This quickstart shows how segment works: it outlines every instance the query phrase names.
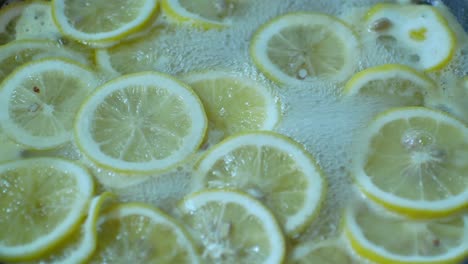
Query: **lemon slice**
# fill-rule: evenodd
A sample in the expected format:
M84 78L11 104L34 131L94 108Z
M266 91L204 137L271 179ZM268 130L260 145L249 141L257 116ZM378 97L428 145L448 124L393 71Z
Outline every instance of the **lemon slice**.
M90 199L93 192L93 181L91 177L83 168L65 160L53 158L38 158L4 163L0 165L0 206L1 210L0 219L0 260L24 260L34 258L59 243L77 228L86 211Z
M372 122L364 133L360 145L356 150L352 172L357 183L363 192L376 201L393 210L415 217L433 217L447 215L455 210L468 206L468 184L466 172L468 171L468 129L465 124L442 112L420 107L396 108L381 114Z
M446 20L435 7L423 5L377 4L369 10L366 19L370 34L374 35L380 43L386 39L387 45L393 45L404 50L404 54L410 58L409 62L416 68L429 71L441 69L451 60L454 54L456 46L456 36L449 26Z
M87 2L72 0L54 0L52 4L52 12L55 23L63 34L78 41L92 45L102 43L112 43L128 35L137 31L145 26L157 11L158 4L158 0L148 0L126 1L123 0L113 1L111 5L106 0L99 0Z
M13 141L4 133L0 125L0 163L5 161L9 161L19 159L21 158L24 148L20 145Z
M282 263L285 253L285 243L281 230L270 211L265 208L262 204L246 195L235 192L220 190L212 190L193 194L185 198L178 207L181 219L186 225L200 248L203 263Z
M0 123L10 138L33 149L46 149L58 146L70 140L72 135L73 120L78 109L84 99L97 84L94 74L90 70L70 61L58 59L45 59L29 63L14 71L0 86Z
M46 255L32 261L25 262L21 262L22 264L31 263L39 263L43 264L50 263L86 263L86 260L90 258L96 247L97 239L97 221L102 210L107 207L114 196L110 192L105 192L98 196L93 198L90 202L87 216L86 217L79 228L75 229L71 235L67 236L66 240L59 244L59 245Z
M355 256L346 248L342 240L338 238L334 238L321 241L315 241L303 243L298 245L293 249L290 261L291 264L313 264L317 263L324 264L357 264L362 263L357 260Z
M275 215L287 233L292 236L297 235L308 225L318 211L325 193L326 184L319 168L311 155L300 145L289 138L273 132L253 132L233 136L216 145L204 155L196 166L194 185L194 189L211 188L235 188L245 191L263 202Z
M203 107L199 99L189 87L167 75L154 72L144 72L135 74L122 76L107 83L96 90L81 107L75 125L75 137L80 150L97 164L114 171L133 173L141 173L165 170L181 162L194 153L201 143L206 131L207 121Z
M260 27L253 36L250 47L250 53L254 62L261 71L272 80L282 84L295 84L300 83L318 78L331 81L343 81L352 75L357 66L359 53L359 42L352 30L343 22L337 18L319 13L291 13L277 17Z
M389 264L399 263L404 264L459 263L466 256L468 249L468 215L455 215L449 218L445 218L428 221L422 221L412 220L401 216L390 214L382 210L373 209L363 203L355 206L350 206L346 214L345 223L345 235L351 246L358 254L376 263Z
M163 10L168 17L177 22L184 23L204 29L221 28L231 25L232 16L236 13L236 9L240 9L241 1L237 0L199 0L195 1L191 0L162 0L161 5Z
M376 96L397 98L406 105L422 105L428 94L434 94L437 88L437 84L424 74L408 66L397 64L386 64L366 69L354 75L346 84L344 90L345 95L353 96L359 94Z
M15 28L16 22L21 15L23 10L27 3L21 2L15 2L3 7L0 10L0 45L3 45L7 43L16 39L16 30Z
M139 263L199 263L193 243L179 224L173 219L156 209L144 204L134 203L116 205L101 216L98 221L98 241L96 250L88 263L135 263L136 260Z
M16 39L46 39L55 40L60 38L61 34L58 28L54 23L52 16L51 10L51 6L49 2L41 1L33 1L24 6L20 16L16 21L15 26L15 33Z
M194 90L200 98L204 106L212 130L224 137L240 132L255 130L272 130L276 125L280 118L280 105L271 92L264 86L254 81L226 71L206 71L208 72L192 73L183 78Z
M160 27L156 27L152 29L145 35L123 43L104 49L97 49L95 53L95 60L98 67L106 73L110 74L112 76L119 76L123 74L134 73L144 71L156 70L163 67L157 67L162 63L169 60L167 57L160 53L155 43L162 32Z
M81 53L72 50L56 44L56 42L44 40L17 40L4 45L0 46L0 80L2 80L15 69L26 63L40 59L51 58L65 58L73 60L82 64L88 65L89 63L85 56Z

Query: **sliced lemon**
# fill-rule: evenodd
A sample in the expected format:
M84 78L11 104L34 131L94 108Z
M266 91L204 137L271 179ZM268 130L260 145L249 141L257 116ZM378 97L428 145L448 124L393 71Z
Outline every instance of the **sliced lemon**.
M156 70L164 67L157 67L162 63L170 60L158 50L156 42L161 33L161 27L155 27L145 35L123 43L114 46L106 49L96 49L95 56L96 63L100 69L112 76L118 76L123 74L134 73L144 71Z
M465 124L442 112L420 107L395 108L379 115L368 127L364 132L356 153L352 167L354 177L361 190L374 200L391 209L415 217L433 217L446 215L468 205L468 182L467 178L468 164L468 128Z
M0 125L0 163L5 161L9 161L19 159L22 155L24 148L19 144L10 139L3 131L3 130Z
M108 82L96 90L81 107L75 125L75 137L80 150L96 163L108 169L120 172L139 173L163 171L181 162L194 153L201 143L204 137L207 125L207 119L200 100L189 87L167 75L155 72L144 72L130 75L126 75Z
M323 264L357 264L361 263L346 247L343 242L341 238L332 238L327 240L319 241L313 241L300 244L294 247L290 260L290 264L314 264L318 263Z
M98 196L93 198L90 202L87 215L79 228L75 229L71 235L67 236L66 240L61 243L50 252L49 251L46 255L34 260L26 262L21 262L21 264L32 263L39 263L43 264L50 263L85 263L91 256L96 247L97 239L97 221L102 210L104 210L113 199L113 193L105 192Z
M38 158L4 163L0 165L0 185L2 192L0 192L0 226L0 260L24 260L33 258L37 256L56 245L73 232L86 212L88 204L93 192L93 181L91 176L81 167L65 160L53 158Z
M457 263L467 256L468 250L468 215L455 215L449 218L436 219L431 221L413 220L381 210L376 210L365 204L363 203L353 206L349 206L347 212L345 220L345 235L351 246L359 255L376 263L387 264L429 264L433 263L442 264Z
M318 211L325 194L326 184L320 170L312 156L300 145L289 138L273 132L252 132L233 136L216 145L203 156L196 166L194 185L195 190L206 188L233 188L245 191L263 202L275 215L287 233L292 236L297 235L308 225Z
M98 241L96 250L88 263L135 263L136 260L140 263L199 263L193 243L182 228L175 220L156 209L144 204L134 203L116 205L101 216L98 221Z
M207 72L193 73L186 76L183 78L194 90L200 98L206 111L211 128L212 134L221 134L221 138L240 132L256 130L272 130L276 125L280 118L280 107L279 102L267 88L267 87L245 77L224 71L205 71Z
M222 28L231 25L232 16L239 12L243 3L241 0L194 0L162 0L161 5L163 10L168 17L177 22L187 24L205 29L218 28Z
M422 105L427 95L436 93L437 84L426 75L408 66L397 64L386 64L366 69L354 75L346 84L344 90L345 95L353 96L359 94L375 96L381 96L389 99L389 97L396 98L405 105Z
M60 38L61 34L59 30L55 24L52 18L51 7L50 2L42 1L34 1L28 3L23 8L20 17L16 20L15 27L15 33L16 39L46 39L55 40Z
M21 15L23 10L27 3L23 2L15 2L1 8L0 11L0 45L3 45L7 43L16 39L16 30L15 28L16 22Z
M385 3L376 5L369 10L366 20L370 35L375 36L378 42L385 42L388 47L396 49L402 49L405 57L404 60L411 64L415 68L429 71L441 69L451 60L454 54L456 46L456 36L449 26L446 20L439 12L436 8L426 5L402 5Z
M45 59L29 63L17 69L0 85L0 123L9 137L22 144L35 149L46 149L56 147L72 139L73 120L78 109L84 99L95 87L97 82L93 72L86 68L73 62L60 59Z
M0 80L2 80L15 69L26 63L40 59L51 58L65 58L73 60L82 64L88 65L89 63L85 55L59 45L56 42L44 40L17 40L4 45L0 46Z
M181 219L186 225L200 248L201 257L204 263L282 263L285 253L285 242L280 228L271 212L256 200L246 195L235 192L222 190L212 190L193 194L185 198L178 207Z
M145 26L157 11L159 1L155 0L149 0L127 1L123 0L113 1L113 4L109 5L108 1L100 0L86 2L75 0L54 0L52 4L52 12L55 23L63 34L78 41L92 45L95 44L112 43L128 35L137 31Z
M333 81L343 81L352 75L357 66L359 54L359 41L349 26L342 21L335 17L319 13L291 13L277 17L260 27L253 36L250 46L250 54L257 67L269 78L281 84L296 84L318 78Z

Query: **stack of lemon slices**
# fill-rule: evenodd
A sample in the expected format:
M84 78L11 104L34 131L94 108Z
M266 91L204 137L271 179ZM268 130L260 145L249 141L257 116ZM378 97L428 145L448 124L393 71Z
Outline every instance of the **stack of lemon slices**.
M338 17L316 12L297 12L278 15L258 27L251 37L246 54L259 76L246 75L230 68L195 69L175 75L164 71L171 59L154 44L166 28L193 27L195 33L227 30L234 25L236 16L256 4L239 0L166 0L104 1L53 0L14 2L0 12L0 263L159 263L371 263L455 263L468 254L468 180L468 127L465 123L442 111L431 109L450 100L441 90L438 71L449 64L457 48L455 36L444 17L434 7L407 5L380 4L371 8L365 17L365 34ZM324 82L343 88L343 96L351 100L357 96L386 98L401 107L378 114L356 141L354 158L350 170L361 198L353 198L343 215L342 236L305 242L303 235L322 211L330 182L316 159L299 141L277 132L284 108L275 89L309 85L317 82ZM170 213L147 203L123 201L109 191L182 169L190 171L190 189ZM379 44L391 38L398 43L384 43L388 49L403 50L404 63L379 65L363 69L359 61L369 39ZM464 96L468 91L468 78L456 81ZM464 116L466 108L456 105L458 116Z

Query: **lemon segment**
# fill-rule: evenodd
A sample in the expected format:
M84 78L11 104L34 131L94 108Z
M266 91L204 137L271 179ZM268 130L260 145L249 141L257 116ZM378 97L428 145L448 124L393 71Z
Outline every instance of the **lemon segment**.
M363 134L360 145L357 149L352 169L354 178L361 190L374 200L388 208L413 217L420 218L444 216L467 206L468 202L468 182L467 178L468 164L468 129L465 124L442 112L420 107L409 107L390 110L381 114L371 123Z
M408 66L397 64L386 64L379 66L368 68L354 75L345 85L344 94L348 96L353 96L357 94L386 97L393 97L397 98L406 105L424 105L424 99L430 94L435 94L437 91L437 84L424 74Z
M186 75L183 79L191 86L200 98L204 106L212 130L222 134L222 138L236 133L255 130L272 130L278 122L280 117L280 105L271 92L264 86L252 80L224 71L208 71L206 72L194 73Z
M280 16L273 19L260 27L253 36L250 46L250 53L254 63L267 77L281 84L296 84L317 78L329 81L345 81L355 70L358 62L359 50L359 41L349 26L337 18L324 14L312 13L292 13Z
M392 215L385 211L373 209L369 206L364 204L359 205L348 208L345 220L345 236L353 249L359 255L376 263L389 264L399 263L400 264L431 264L435 263L439 264L460 263L466 255L468 251L468 215L455 215L449 218L445 218L428 221L421 221L413 220L397 215Z
M59 243L76 229L85 213L93 192L93 181L91 176L81 167L65 160L50 158L38 158L33 159L8 162L0 165L0 186L2 190L0 194L0 223L2 227L0 231L0 260L25 260L35 258Z
M91 1L61 0L54 0L52 3L52 12L54 20L60 31L65 35L78 41L92 45L96 43L99 47L99 43L112 43L128 35L137 31L145 26L157 11L159 1L155 0L149 0L127 1L123 0L113 1L113 5L109 5L108 1L103 0Z
M99 217L98 224L98 241L96 250L88 263L133 263L137 260L141 263L182 263L186 263L195 264L199 262L193 243L180 225L173 219L156 209L144 204L134 203L116 205Z
M73 120L78 109L85 97L96 86L97 82L93 72L86 68L73 62L60 59L44 59L29 63L15 70L0 86L0 123L9 137L22 144L34 149L49 149L63 144L72 138Z
M443 17L435 7L422 5L377 4L369 10L366 19L370 34L375 36L377 40L390 39L396 43L394 48L399 47L405 51L406 56L412 58L410 64L416 68L429 71L438 70L446 66L453 56L457 45L456 36L448 24L447 20Z
M220 190L212 190L193 194L185 198L178 207L181 218L199 247L203 263L282 263L285 252L285 243L281 230L271 212L256 200L246 195L235 192Z
M196 166L193 188L197 190L205 188L227 188L238 189L248 193L260 200L274 213L288 235L293 236L299 234L312 219L318 211L326 191L326 184L320 169L311 155L300 145L289 138L273 132L251 132L232 136L216 145L203 156Z
M174 21L187 24L205 29L217 28L221 28L231 25L230 17L233 13L239 1L231 0L217 0L213 1L207 0L200 0L196 1L186 0L162 0L161 5L162 9L166 15Z
M120 77L105 84L96 90L80 108L75 125L75 136L78 146L84 154L94 162L110 170L125 173L146 173L166 170L183 161L195 152L201 143L206 131L207 121L201 102L191 89L184 84L165 74L154 72L143 72Z
M321 241L313 241L300 244L294 247L290 260L290 264L313 264L317 263L324 264L359 264L358 260L348 250L343 243L340 238L334 238Z

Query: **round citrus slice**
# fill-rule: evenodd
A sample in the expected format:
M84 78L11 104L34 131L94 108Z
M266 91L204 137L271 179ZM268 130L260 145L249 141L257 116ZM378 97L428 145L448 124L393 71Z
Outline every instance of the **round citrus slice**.
M240 7L242 1L230 0L200 0L196 1L186 0L162 0L161 4L162 9L169 18L179 23L183 23L198 27L205 29L218 28L222 28L230 25L232 17Z
M343 22L337 18L322 13L290 13L273 19L259 28L253 36L250 47L250 53L254 62L261 71L272 80L282 84L295 84L318 78L330 81L343 81L352 75L357 66L359 50L359 42L352 30Z
M84 55L59 45L56 42L44 40L17 40L4 45L0 46L0 80L2 80L17 68L26 63L40 59L51 58L66 58L80 63L86 65L90 64Z
M182 263L199 263L193 243L182 228L175 220L156 209L144 204L134 203L116 205L102 215L101 215L98 221L98 241L96 250L88 263L135 263L136 260L140 263Z
M391 209L417 218L442 216L467 206L468 202L468 182L467 178L468 164L468 128L465 124L442 112L420 107L395 108L379 115L364 131L353 162L352 172L357 183L363 192L367 194L370 198Z
M155 72L144 72L130 75L126 75L108 82L96 90L81 107L75 123L75 137L80 150L97 164L114 171L129 173L139 173L163 171L181 162L194 153L201 143L204 137L207 125L207 119L200 100L189 87L167 75Z
M0 226L0 260L24 260L33 258L37 256L61 242L77 228L82 218L86 213L87 207L93 192L93 179L83 168L65 160L53 158L38 158L4 163L0 165L0 212Z
M211 128L212 134L220 134L224 137L240 132L255 130L272 130L278 122L280 117L280 105L271 92L264 86L254 81L227 71L209 71L205 72L188 74L184 79L194 90L200 98L206 111Z
M96 247L97 239L97 221L102 210L106 208L111 201L113 201L113 194L107 192L91 199L87 215L83 222L81 224L80 228L75 229L73 233L71 234L62 242L50 252L40 258L25 262L21 262L21 264L27 264L39 263L43 264L52 263L86 263L86 260L90 258Z
M16 39L46 39L55 40L60 38L61 34L59 30L55 24L52 17L51 8L50 2L42 1L33 1L26 4L23 8L21 14L15 22L15 33Z
M63 34L78 41L92 45L95 44L112 43L128 35L137 31L145 26L157 11L158 4L158 0L145 0L127 1L123 0L113 1L111 5L106 0L97 0L88 2L84 2L75 0L54 0L52 4L52 12L55 23Z
M212 190L193 194L185 198L178 207L181 218L196 241L201 250L200 254L204 263L282 263L285 253L285 242L280 228L271 212L256 200L246 195L235 192L220 190Z
M26 64L15 71L0 85L0 123L9 137L22 144L35 149L46 149L58 146L70 140L72 135L73 120L78 109L84 99L95 87L97 82L93 72L86 68L73 62L60 59L45 59Z
M326 185L324 177L321 175L321 171L313 158L303 147L289 138L273 132L251 132L230 137L216 145L203 156L196 166L194 181L194 189L211 188L233 188L243 190L263 202L275 215L287 233L292 236L297 235L308 225L318 211L325 193Z
M436 83L424 74L408 66L396 64L386 64L366 69L354 75L346 84L344 90L345 95L353 96L358 94L374 96L381 96L389 99L389 97L395 98L406 105L422 105L426 96L431 93L434 94L437 87Z
M412 220L398 215L390 214L386 211L372 208L363 203L358 205L348 207L345 220L345 236L353 249L359 255L376 263L387 264L430 264L435 263L440 264L459 263L467 255L468 249L468 215L455 215L449 218L434 219L430 221Z
M348 249L346 248L341 239L337 238L320 241L316 241L303 243L295 246L290 259L290 264L313 264L317 263L324 264L356 264L363 263L358 261Z
M430 71L439 69L445 66L453 57L456 47L456 38L454 33L449 26L446 20L439 12L436 8L426 5L402 5L385 3L376 5L369 10L366 19L370 34L376 37L377 41L384 43L389 47L396 49L403 49L405 56L409 57L409 62L416 68Z
M24 148L19 144L18 144L12 140L4 133L0 125L0 163L6 161L15 160L21 158Z
M0 9L0 45L3 45L7 43L16 39L16 32L15 27L17 19L20 17L25 6L28 4L24 2L15 2L8 5L9 6L5 6Z

